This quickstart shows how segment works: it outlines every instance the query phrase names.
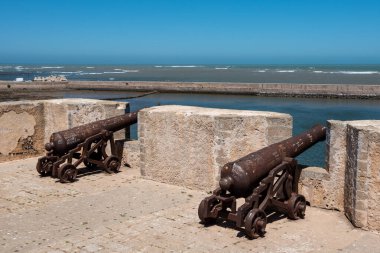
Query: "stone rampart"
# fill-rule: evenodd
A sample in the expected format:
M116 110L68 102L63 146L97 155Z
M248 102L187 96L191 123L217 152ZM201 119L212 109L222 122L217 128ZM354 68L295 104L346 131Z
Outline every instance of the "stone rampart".
M43 100L27 101L5 102L0 103L0 162L44 154L44 144L49 140L51 133L98 120L107 118L125 113L129 108L128 103L86 99L55 99L53 100ZM119 131L115 137L118 138L125 138L125 131Z
M217 109L183 106L160 106L142 110L139 114L139 135L141 155L141 172L144 177L164 182L209 191L216 187L220 174L220 169L226 162L237 159L244 155L291 136L292 128L292 117L286 114L267 112Z
M307 168L302 171L300 186L300 192L305 195L310 202L312 206L331 209L336 209L344 212L350 221L356 226L365 229L380 231L380 121L371 120L355 121L342 121L328 120L327 147L327 166L326 171L316 170L312 168Z

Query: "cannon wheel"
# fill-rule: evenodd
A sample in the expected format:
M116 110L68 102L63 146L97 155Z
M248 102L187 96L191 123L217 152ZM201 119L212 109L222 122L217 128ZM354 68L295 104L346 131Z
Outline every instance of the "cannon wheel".
M38 160L38 162L36 168L38 172L41 176L46 176L50 174L52 170L53 164L53 162L52 161L47 158L49 157L45 157L43 158Z
M204 198L199 205L198 210L198 214L199 218L201 221L201 223L206 224L214 223L216 220L215 218L209 217L206 216L207 213L211 212L211 211L218 203L217 199L213 199L211 200L207 198Z
M288 217L291 219L296 220L302 218L302 220L305 216L306 204L306 200L304 196L302 195L297 194L293 194L289 200L288 201Z
M61 183L67 183L75 181L77 174L77 170L75 166L71 164L67 163L64 164L58 168L58 178L59 178Z
M265 230L267 222L267 220L265 212L259 209L255 208L254 207L247 215L244 221L245 223L245 231L247 236L252 239L255 239L265 234Z
M113 172L112 171L116 173L120 171L121 161L120 163L120 158L116 157L118 156L111 155L106 158L104 162L105 166L105 170L109 173Z

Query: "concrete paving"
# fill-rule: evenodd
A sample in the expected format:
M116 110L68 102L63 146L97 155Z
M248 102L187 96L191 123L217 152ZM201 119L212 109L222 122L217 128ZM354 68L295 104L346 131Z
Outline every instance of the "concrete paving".
M342 213L308 207L305 220L292 221L277 215L268 225L265 237L254 240L248 240L242 231L236 229L227 223L219 222L215 225L206 227L199 223L197 212L198 205L207 193L142 179L137 169L123 168L121 173L109 175L102 172L79 177L77 182L70 184L62 184L49 177L40 178L35 170L36 158L22 160L0 164L0 252L217 252L380 252L380 235L353 228Z

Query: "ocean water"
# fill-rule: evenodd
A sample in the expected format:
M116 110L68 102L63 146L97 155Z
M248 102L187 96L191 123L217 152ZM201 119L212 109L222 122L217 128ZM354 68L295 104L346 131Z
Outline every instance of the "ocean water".
M31 80L37 76L63 75L70 80L104 80L127 81L176 81L199 82L249 82L272 83L309 83L332 84L380 84L380 65L12 65L0 64L0 80L14 80L18 77L22 77L25 80Z

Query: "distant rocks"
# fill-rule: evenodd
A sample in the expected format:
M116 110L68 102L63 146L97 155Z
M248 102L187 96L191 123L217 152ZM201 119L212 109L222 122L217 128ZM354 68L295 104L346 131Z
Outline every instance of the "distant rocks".
M38 82L67 82L67 80L65 76L61 75L58 76L54 75L50 75L52 76L42 77L40 76L34 77L33 81Z

